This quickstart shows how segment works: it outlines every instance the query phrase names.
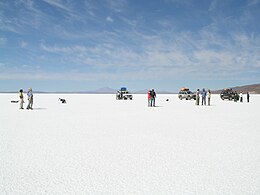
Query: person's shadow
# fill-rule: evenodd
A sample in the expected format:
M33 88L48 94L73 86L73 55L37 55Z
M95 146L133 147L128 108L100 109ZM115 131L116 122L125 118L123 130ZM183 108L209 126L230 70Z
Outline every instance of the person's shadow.
M33 108L33 110L46 110L48 108Z

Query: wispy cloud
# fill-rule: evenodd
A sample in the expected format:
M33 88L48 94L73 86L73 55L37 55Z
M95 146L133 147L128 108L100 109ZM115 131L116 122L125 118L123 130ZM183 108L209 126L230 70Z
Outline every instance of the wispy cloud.
M212 11L216 9L217 4L218 0L212 0L208 9L208 11Z
M219 5L219 1L215 0L205 3L203 9L193 13L200 20L197 25L190 27L188 22L172 10L185 7L184 11L191 10L193 1L170 0L158 1L159 5L168 6L165 12L154 12L157 8L151 9L151 4L148 10L140 8L141 11L136 14L133 11L133 1L119 0L112 0L98 1L86 0L79 3L75 1L47 0L38 1L28 0L16 0L14 5L17 11L8 13L0 12L0 30L21 33L17 36L12 37L13 48L19 46L19 52L26 52L27 58L22 62L16 62L14 71L5 67L5 72L0 73L2 78L9 76L13 78L21 78L28 73L24 70L31 71L33 79L61 79L65 77L70 79L81 80L89 79L96 80L104 78L110 79L127 78L131 79L142 78L191 78L223 78L229 75L238 76L245 72L251 71L258 72L260 67L259 50L260 41L258 29L250 24L257 17L250 11L259 1L253 1L240 7L238 16L226 15L216 11ZM5 33L0 39L0 46L5 45L10 38L9 33ZM11 9L13 4L6 1L3 5L5 10ZM202 16L208 16L207 20L201 19ZM254 30L247 31L247 26ZM151 13L155 15L151 20ZM47 7L41 7L43 3ZM40 64L34 65L34 61ZM24 74L18 74L20 70Z
M71 7L65 5L64 2L65 1L55 0L42 0L45 2L49 4L50 5L62 10L66 11L70 13L74 11L70 8Z
M260 1L258 0L249 0L248 3L249 6L252 6L258 4Z
M109 22L114 22L113 18L109 16L105 19Z
M3 37L0 37L0 45L5 45L7 42L7 38Z
M154 36L144 35L140 37L141 32L137 35L133 34L129 35L129 39L138 40L139 47L140 51L130 49L120 44L114 46L114 43L108 44L100 44L93 47L88 47L80 45L73 45L69 47L55 46L47 46L41 43L41 48L48 52L64 54L68 60L68 54L71 62L76 62L83 65L91 66L97 68L109 68L116 71L128 73L127 75L139 73L147 74L145 73L153 74L157 76L165 77L165 75L180 77L188 73L193 73L190 76L195 78L204 75L207 77L219 77L223 71L229 71L233 74L253 68L259 63L258 52L245 52L254 49L259 42L254 42L257 40L251 40L246 34L234 36L233 40L228 40L222 37L209 33L209 36L205 31L200 34L193 35L184 33L179 33L170 41L164 38L171 36L166 32L159 36ZM241 50L237 50L238 46Z
M20 44L21 49L22 48L26 48L28 45L28 43L24 41L21 41Z
M108 4L109 8L115 12L123 12L125 10L128 3L127 4L127 0L106 0L104 1Z

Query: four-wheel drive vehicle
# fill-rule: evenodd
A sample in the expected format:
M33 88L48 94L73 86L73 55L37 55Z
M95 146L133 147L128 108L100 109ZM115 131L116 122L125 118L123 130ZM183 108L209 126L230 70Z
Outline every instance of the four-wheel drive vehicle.
M191 91L187 88L181 88L180 93L179 91L178 97L180 100L184 99L189 100L194 99L195 101L196 97L196 94Z
M116 92L116 99L119 100L132 100L133 99L133 95L127 91L127 88L126 87L122 87L121 89Z
M227 89L223 89L220 94L220 98L223 100L228 99L228 100L232 100L236 98L237 98L237 94L230 88L225 88Z

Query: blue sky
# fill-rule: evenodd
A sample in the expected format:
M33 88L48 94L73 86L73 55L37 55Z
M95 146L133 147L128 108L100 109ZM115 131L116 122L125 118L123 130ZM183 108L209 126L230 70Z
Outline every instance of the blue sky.
M204 87L213 89L247 84L260 83L260 0L120 0L0 0L0 91L16 91L20 89L31 87L35 90L44 91L80 91L91 90L107 86L115 89L125 85L131 90L153 88L160 90L178 91L180 87L186 86L195 89Z

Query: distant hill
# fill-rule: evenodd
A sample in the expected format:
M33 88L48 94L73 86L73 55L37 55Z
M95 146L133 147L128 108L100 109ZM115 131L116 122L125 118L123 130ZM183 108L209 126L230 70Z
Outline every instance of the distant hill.
M133 94L147 94L148 90L149 89L143 89L145 90L132 91ZM163 91L158 90L154 91L158 94L174 94L174 92L167 91Z
M254 84L250 85L239 86L233 87L228 87L226 88L231 88L235 91L239 92L241 91L245 93L248 92L251 94L260 94L260 84ZM223 90L221 88L220 90L215 90L211 92L213 93L219 93Z
M34 91L34 93L42 93L46 94L51 93L61 94L65 93L72 94L115 94L118 89L120 88L116 89L108 87L104 87L94 90L85 91L63 92L50 92L38 91ZM260 84L251 84L253 85L248 85L232 87L228 86L224 87L225 88L231 88L235 91L239 91L237 92L243 91L244 93L248 92L252 94L260 94ZM146 94L148 90L149 89L137 90L139 91L134 91L129 88L127 89L133 94ZM159 94L175 94L178 92L168 91L156 90L156 93ZM213 95L214 94L218 94L224 89L220 89L216 90L212 90ZM15 92L11 92L11 91L9 92L0 92L1 93L18 93L17 91Z
M82 92L80 93L85 93L100 94L112 94L116 93L117 89L115 89L108 87L104 87L102 88L98 88L100 89L90 91Z
M80 93L86 93L101 94L115 94L117 90L120 90L118 89L114 89L109 87L105 87L103 88L97 89L97 90L82 92ZM128 89L130 93L135 94L146 94L148 90L148 89L141 90L135 91L130 90L132 89ZM158 94L171 94L174 92L165 91L161 91L159 90L155 92Z

